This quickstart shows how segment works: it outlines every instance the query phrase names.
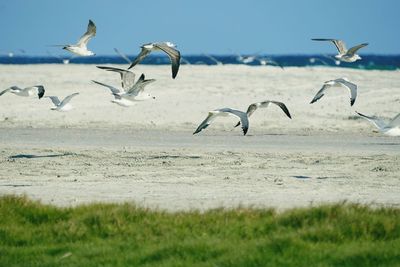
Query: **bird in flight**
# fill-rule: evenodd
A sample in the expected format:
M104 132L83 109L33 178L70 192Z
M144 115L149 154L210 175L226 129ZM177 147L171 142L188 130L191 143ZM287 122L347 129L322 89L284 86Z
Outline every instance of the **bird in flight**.
M87 49L87 45L91 38L95 36L96 34L96 27L93 21L89 19L87 30L83 35L78 41L77 44L63 45L63 49L64 49L74 54L81 56L90 56L95 55L95 53Z
M376 117L371 117L360 113L356 111L357 114L375 125L381 133L391 136L400 136L400 113L398 114L392 119L388 122L383 121L383 120Z
M211 111L209 111L208 115L204 121L200 124L193 134L196 134L207 128L217 117L223 117L234 116L240 119L240 121L242 126L243 134L246 135L249 125L248 117L246 113L241 111L229 108L220 108L222 109L218 109Z
M41 85L35 85L37 86L33 86L25 88L20 88L17 86L12 86L0 92L0 96L6 93L6 92L10 92L16 95L21 96L27 97L37 94L39 99L43 97L45 92L45 90L43 86Z
M128 70L132 68L146 57L153 51L162 51L166 53L169 57L171 62L172 70L172 77L174 80L177 75L179 69L180 63L180 57L181 59L180 53L176 48L176 47L173 43L169 42L159 42L157 43L150 43L142 45L140 54L136 57L128 68Z
M324 96L325 91L329 88L334 87L342 87L347 88L350 92L350 103L352 107L354 105L357 95L357 85L353 83L352 83L346 78L341 78L337 79L328 81L325 82L322 87L317 93L310 103L311 104L315 103L317 101Z
M352 47L349 49L347 49L345 44L342 40L334 39L326 39L316 38L311 40L316 41L331 41L336 47L338 51L338 54L334 56L338 60L351 63L362 59L356 52L360 49L368 45L368 43L363 43L356 46Z

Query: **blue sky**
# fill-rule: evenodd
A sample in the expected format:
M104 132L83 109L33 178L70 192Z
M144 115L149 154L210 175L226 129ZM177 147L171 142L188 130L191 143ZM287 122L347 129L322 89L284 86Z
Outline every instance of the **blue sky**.
M89 48L99 55L114 55L113 47L116 47L128 54L137 54L141 44L154 41L171 41L177 44L183 54L198 54L202 53L221 54L243 53L248 54L256 53L275 54L301 54L334 53L335 49L332 44L310 41L311 38L341 38L350 46L365 42L371 43L363 52L378 54L400 54L400 0L365 0L361 1L349 0L249 0L245 1L225 0L146 0L137 1L101 0L70 0L66 1L48 0L0 0L0 52L23 49L30 55L45 55L47 50L61 54L65 52L46 46L53 44L75 43L86 29L89 18L97 24L97 35L89 44Z

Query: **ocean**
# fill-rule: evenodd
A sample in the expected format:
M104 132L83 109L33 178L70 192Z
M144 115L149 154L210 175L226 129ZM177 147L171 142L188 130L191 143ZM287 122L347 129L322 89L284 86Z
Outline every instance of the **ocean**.
M265 55L249 56L227 55L182 55L181 64L206 65L229 64L245 64L253 66L269 64L267 65L275 65L285 67L294 66L298 67L313 66L339 66L351 68L379 70L395 70L400 68L400 55L362 55L362 60L352 63L339 62L334 59L332 55ZM10 56L0 56L0 64L68 64L128 64L127 61L118 55L83 57L53 56L37 56L14 55ZM169 58L161 54L159 55L150 55L141 62L141 64L152 64L154 65L169 64ZM132 60L136 56L127 56Z

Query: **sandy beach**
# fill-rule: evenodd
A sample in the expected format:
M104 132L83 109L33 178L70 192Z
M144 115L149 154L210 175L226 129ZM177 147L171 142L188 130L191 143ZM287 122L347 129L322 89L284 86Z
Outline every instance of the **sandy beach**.
M8 93L0 97L0 194L24 194L47 203L65 206L96 201L109 202L133 201L143 206L170 210L205 209L220 207L253 206L283 209L329 202L345 201L378 205L400 206L400 138L383 136L369 123L355 116L355 110L365 114L391 118L400 112L400 71L372 71L338 68L287 68L283 70L273 67L236 65L214 66L182 66L176 80L171 79L170 66L156 66L138 65L134 70L138 78L143 71L149 79L157 79L146 89L157 98L125 109L112 103L112 97L107 90L91 82L93 80L119 86L119 75L99 70L93 65L0 65L0 84L3 89L13 85L25 86L44 84L47 96L56 95L61 98L71 93L81 92L71 103L76 109L63 113L50 110L50 99L24 98ZM258 110L250 119L250 129L247 136L243 136L240 129L232 127L237 121L233 118L220 118L200 134L193 136L192 132L212 109L226 107L246 110L249 104L267 99L283 101L289 107L293 120L288 119L276 106ZM358 85L358 98L351 108L348 91L341 88L331 90L313 106L309 103L324 81L344 77Z

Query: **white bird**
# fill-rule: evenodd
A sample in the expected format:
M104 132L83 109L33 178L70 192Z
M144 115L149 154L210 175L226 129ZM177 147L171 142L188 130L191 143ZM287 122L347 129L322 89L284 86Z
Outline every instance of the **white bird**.
M396 115L393 119L391 119L388 123L376 117L370 117L362 114L356 111L357 114L363 118L369 121L375 125L381 133L391 136L400 136L400 113Z
M234 116L239 118L242 126L242 129L245 136L248 130L249 126L249 124L248 117L246 113L238 110L227 108L220 108L222 109L217 109L209 112L207 117L206 118L198 127L193 134L197 134L198 133L209 126L217 117L221 117Z
M267 108L271 103L276 105L281 108L284 113L291 119L291 117L290 113L288 109L284 103L277 101L268 100L260 102L259 102L249 105L246 113L249 118L258 108ZM240 125L240 121L234 126L236 127Z
M51 110L62 111L68 111L72 109L72 107L69 103L71 99L75 96L79 95L79 93L74 93L65 97L61 102L57 96L47 96L45 97L50 98L54 105L55 106L51 108Z
M37 94L39 99L42 98L45 92L45 90L43 86L41 85L35 85L37 86L26 87L28 88L23 88L23 89L16 86L13 86L6 89L1 92L0 91L0 96L6 93L6 92L10 92L16 95L21 96L27 97Z
M256 56L242 56L238 54L236 58L238 61L244 64L248 64L254 62L252 61L256 60Z
M350 81L346 78L341 78L337 79L328 81L325 82L322 87L317 93L310 103L311 104L312 104L317 101L324 96L324 93L326 89L333 87L342 87L347 88L350 92L350 103L352 107L354 105L357 95L357 85L353 83L349 82Z
M93 21L89 19L89 23L87 29L87 30L83 35L78 41L77 44L67 45L63 46L63 50L64 49L72 53L82 56L90 56L95 55L95 53L87 49L87 45L90 39L96 35L96 27Z
M278 62L271 59L265 58L256 58L260 63L260 64L264 66L269 65L277 66L281 68L283 71L284 69L284 67L279 63Z
M336 47L339 53L335 56L335 58L341 61L348 62L354 62L362 59L356 52L363 47L367 46L369 44L367 43L363 43L359 45L352 47L351 48L347 50L345 43L341 40L335 39L323 39L317 38L319 39L311 39L314 41L331 41Z
M116 72L120 74L122 87L124 90L128 90L134 86L135 82L135 74L129 70L111 67L105 66L96 66L97 68L102 69L108 71Z
M140 62L141 61L146 57L153 51L162 51L166 53L169 57L171 62L172 68L172 78L175 78L178 72L180 64L180 53L176 48L176 47L173 43L169 42L161 42L157 43L150 43L142 45L141 48L142 49L140 53L134 60L131 64L128 69L130 69Z
M124 89L119 89L109 85L93 80L94 83L101 85L108 88L114 96L114 100L110 101L122 106L127 107L134 105L134 102L138 101L142 101L150 99L155 99L155 97L149 94L144 92L145 86L155 81L154 79L150 79L146 80L144 74L142 74L136 83L131 87L126 90Z

